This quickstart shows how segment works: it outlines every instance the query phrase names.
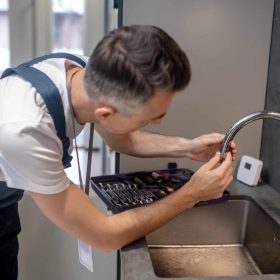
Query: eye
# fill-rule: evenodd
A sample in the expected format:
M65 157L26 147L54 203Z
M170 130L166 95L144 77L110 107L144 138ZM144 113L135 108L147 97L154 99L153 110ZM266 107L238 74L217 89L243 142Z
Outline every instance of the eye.
M166 114L167 113L163 113L163 114L151 120L154 121L161 120Z

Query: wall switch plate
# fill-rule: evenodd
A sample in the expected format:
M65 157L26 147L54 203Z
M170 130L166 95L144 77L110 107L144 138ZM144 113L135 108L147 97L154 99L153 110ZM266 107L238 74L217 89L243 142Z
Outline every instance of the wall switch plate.
M259 181L260 175L262 169L263 163L262 161L249 156L244 155L246 156L242 156L239 166L237 174L237 179L242 182L246 184L251 186L255 186L257 185Z

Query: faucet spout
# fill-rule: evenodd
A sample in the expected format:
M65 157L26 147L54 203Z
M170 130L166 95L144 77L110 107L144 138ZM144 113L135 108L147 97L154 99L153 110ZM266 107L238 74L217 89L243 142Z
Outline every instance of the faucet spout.
M280 113L276 112L266 111L258 111L244 117L235 123L227 132L223 141L220 152L221 152L221 157L223 160L226 156L226 152L230 149L229 148L230 143L239 130L248 124L254 121L261 119L273 119L280 120Z

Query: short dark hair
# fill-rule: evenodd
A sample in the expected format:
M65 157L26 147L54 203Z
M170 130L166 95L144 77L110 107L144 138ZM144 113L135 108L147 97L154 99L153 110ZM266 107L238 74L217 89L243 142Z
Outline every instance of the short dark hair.
M85 77L85 87L89 95L96 99L103 100L107 100L118 107L115 103L119 103L124 102L126 106L133 108L147 102L157 91L173 93L182 90L188 85L191 76L190 65L189 61L185 53L171 37L164 31L158 27L146 25L132 25L116 29L107 34L98 44L91 55L86 68Z

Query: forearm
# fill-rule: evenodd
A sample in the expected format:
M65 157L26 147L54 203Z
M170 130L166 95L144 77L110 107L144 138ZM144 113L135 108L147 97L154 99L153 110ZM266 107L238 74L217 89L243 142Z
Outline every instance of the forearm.
M135 208L110 217L108 218L110 231L115 238L111 238L112 246L115 248L123 247L135 240L140 238L157 229L184 211L193 207L197 200L186 188L183 188L163 199L146 206Z
M179 137L173 136L167 136L153 133L145 131L136 131L131 133L122 141L115 145L115 149L119 152L139 157L185 157L190 147L191 140Z
M89 244L98 250L102 251L106 251L104 238L106 238L106 231L104 227L104 221L106 220L107 216L100 211L92 202L91 199L74 184L70 183L69 187L64 191L60 193L52 195L46 195L35 193L31 193L32 198L44 214L55 224L60 228L79 239Z
M82 240L86 242L95 248L101 251L109 251L120 248L156 229L186 209L192 207L197 201L193 198L191 193L187 196L187 188L181 189L162 200L146 206L129 210L125 212L112 216L107 216L97 209L90 199L86 195L72 184L64 193L54 195L54 197L32 193L33 198L45 215L62 229Z

